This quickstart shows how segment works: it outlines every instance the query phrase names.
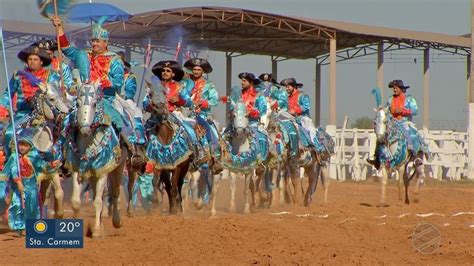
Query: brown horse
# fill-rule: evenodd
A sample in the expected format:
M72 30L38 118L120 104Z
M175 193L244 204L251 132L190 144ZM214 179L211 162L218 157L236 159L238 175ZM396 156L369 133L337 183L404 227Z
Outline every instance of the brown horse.
M192 157L192 149L189 145L188 141L189 137L182 126L182 122L177 119L174 115L170 114L165 103L151 103L147 109L153 114L147 122L147 130L150 137L150 141L147 148L147 157L152 161L155 166L154 173L154 178L159 179L159 183L163 183L168 196L169 204L169 210L170 214L176 214L183 211L182 202L182 196L181 192L185 177L189 169Z

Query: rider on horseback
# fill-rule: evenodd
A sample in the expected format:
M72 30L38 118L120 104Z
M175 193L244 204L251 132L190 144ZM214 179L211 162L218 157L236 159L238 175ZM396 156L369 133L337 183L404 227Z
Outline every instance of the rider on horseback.
M4 147L9 147L10 140L12 139L13 127L9 121L9 111L8 107L10 103L10 98L12 98L15 123L17 126L26 121L32 113L34 108L32 103L41 83L59 83L59 77L57 73L46 68L51 62L51 58L45 51L45 50L36 46L30 46L20 51L17 56L22 61L27 65L24 70L16 71L10 80L10 85L11 95L8 95L8 90L5 89L4 96L0 101L0 122L8 123L7 132L6 130ZM5 149L6 159L10 156L11 150L9 148Z
M211 73L213 69L207 60L198 58L193 58L186 61L184 65L188 70L192 71L191 79L194 84L193 90L185 91L184 89L182 95L185 102L184 106L193 108L193 111L190 116L195 119L195 123L205 129L205 133L204 138L200 138L201 143L204 147L209 146L213 159L213 170L214 174L220 173L223 169L220 159L220 152L218 132L214 122L211 120L210 115L211 108L217 106L218 102L218 93L213 83L205 79L203 75L205 73Z
M59 40L64 54L78 65L82 53L86 52L89 59L90 74L84 81L89 83L100 82L100 91L103 95L105 116L112 124L118 136L125 142L135 158L143 157L136 151L134 146L130 144L126 131L133 131L133 128L129 128L133 124L130 118L126 115L122 115L123 110L117 102L116 95L119 95L124 82L124 67L121 58L114 52L108 51L108 45L109 35L107 30L101 26L107 17L102 17L92 28L92 49L85 51L70 45L63 28L61 18L57 16L52 16L53 25L58 28ZM135 160L143 164L144 160ZM133 165L138 167L140 165Z
M264 96L258 94L256 86L257 86L262 82L254 76L254 74L246 72L242 72L238 76L241 80L241 84L242 90L241 99L246 106L247 114L249 119L249 123L250 129L254 132L259 144L258 154L260 161L265 161L268 155L268 140L267 135L263 128L259 127L260 125L260 119L267 111L267 104L266 100ZM233 127L230 125L225 128L225 134L231 133ZM228 98L229 97L225 96L220 99L227 104ZM231 105L231 109L234 107Z
M277 86L277 82L272 76L272 74L267 73L263 73L258 77L262 82L257 88L262 94L266 97L269 102L270 100L271 108L275 110L280 109L287 110L288 104L288 95L287 91Z
M46 53L50 56L51 60L51 65L50 63L49 68L50 70L55 72L60 76L59 60L54 54L58 49L57 42L54 40L51 40L43 39L33 44L33 46L37 46L40 48L44 49ZM63 80L64 84L63 84L68 90L73 84L73 79L71 70L69 66L66 62L63 61L62 64Z
M288 99L288 109L289 113L295 116L297 122L303 131L311 146L313 146L316 151L319 152L330 147L323 147L319 140L318 135L318 130L315 126L310 116L310 100L308 95L300 92L299 89L304 85L298 82L293 78L286 78L288 79L283 79L280 83L281 86L285 86L289 96ZM300 139L301 142L301 136Z
M184 99L183 92L190 91L194 85L194 83L187 80L183 80L184 72L178 62L169 60L165 61L161 61L155 64L152 69L153 74L158 77L161 81L160 85L166 97L166 101L168 112L173 113L174 116L184 128L189 138L190 143L189 144L190 148L194 151L195 156L194 161L195 166L199 165L204 156L203 152L201 151L198 139L191 123L195 120L185 118L180 111L180 108L184 106L186 102ZM157 103L153 103L153 91L149 90L143 101L143 107L145 111L153 113L153 105ZM146 126L147 130L153 125L154 121L148 120Z
M417 115L418 111L417 102L413 96L405 94L407 89L411 86L405 86L402 80L394 80L389 83L388 87L393 89L393 95L389 97L385 107L389 110L394 119L402 125L404 130L404 134L408 142L408 150L412 152L415 156L418 152L428 153L428 147L421 135L418 132L413 122L412 123L413 116ZM377 142L373 159L368 158L367 162L372 165L378 170L380 167L380 155L382 143Z

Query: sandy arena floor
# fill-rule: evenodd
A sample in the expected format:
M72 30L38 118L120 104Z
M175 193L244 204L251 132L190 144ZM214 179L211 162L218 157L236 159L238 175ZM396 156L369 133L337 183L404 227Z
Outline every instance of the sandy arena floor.
M209 211L200 212L191 210L182 216L164 216L157 210L150 216L145 216L140 206L134 219L124 216L124 226L120 229L113 229L110 218L105 219L105 237L101 239L85 239L85 246L82 250L62 249L55 250L49 249L33 250L25 248L25 239L3 229L0 235L0 249L2 253L2 264L20 263L25 264L88 264L109 263L198 264L342 264L408 264L474 264L474 184L426 182L420 194L420 202L407 206L397 204L398 194L396 184L390 183L387 192L387 200L390 206L385 208L374 207L378 202L380 191L379 184L374 182L356 183L350 182L340 183L333 181L330 187L328 205L322 205L322 190L318 190L316 198L311 207L283 205L273 209L261 209L250 215L243 215L242 180L238 182L237 214L227 214L229 191L226 180L221 184L217 218L209 219ZM441 233L441 246L430 254L423 254L415 250L412 243L412 232L419 223L433 224ZM84 215L91 217L91 205L85 208Z

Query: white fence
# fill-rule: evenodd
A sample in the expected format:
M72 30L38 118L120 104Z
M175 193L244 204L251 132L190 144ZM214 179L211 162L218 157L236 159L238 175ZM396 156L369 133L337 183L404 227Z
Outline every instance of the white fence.
M327 131L335 139L336 145L336 154L331 158L330 177L342 181L350 179L355 180L365 180L366 178L375 174L375 169L365 161L366 159L373 154L375 148L376 140L373 130L359 129L346 129L345 126L341 129L328 126ZM429 145L433 160L425 162L427 176L437 179L459 180L466 178L474 179L474 177L467 177L468 157L468 137L466 132L460 132L432 130L433 131L421 132Z

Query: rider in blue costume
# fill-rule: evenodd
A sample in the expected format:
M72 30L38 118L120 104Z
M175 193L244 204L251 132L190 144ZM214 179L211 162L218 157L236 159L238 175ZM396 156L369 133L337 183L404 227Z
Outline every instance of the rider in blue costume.
M394 80L389 83L388 87L393 89L393 95L389 97L385 107L396 121L399 122L404 130L404 134L408 141L408 150L415 155L419 154L420 152L428 154L428 146L416 128L414 123L412 121L414 116L418 114L418 109L416 99L412 96L406 94L406 90L411 86L405 86L402 80ZM378 169L380 168L380 156L384 156L389 157L390 155L382 153L386 152L390 152L386 149L380 149L384 145L377 142L375 150L374 159L367 159L367 162Z
M191 114L191 118L195 119L196 124L202 126L205 130L205 134L204 138L201 138L201 144L205 147L209 146L213 162L213 173L216 174L220 173L223 169L222 165L220 162L220 150L218 132L214 122L210 117L211 108L217 106L218 102L218 93L214 85L211 81L205 79L203 75L205 73L211 73L213 69L207 60L199 58L193 58L185 62L184 66L190 71L192 71L191 78L190 78L194 85L189 91L190 86L183 89L181 94L185 102L184 106L193 108L193 112Z

